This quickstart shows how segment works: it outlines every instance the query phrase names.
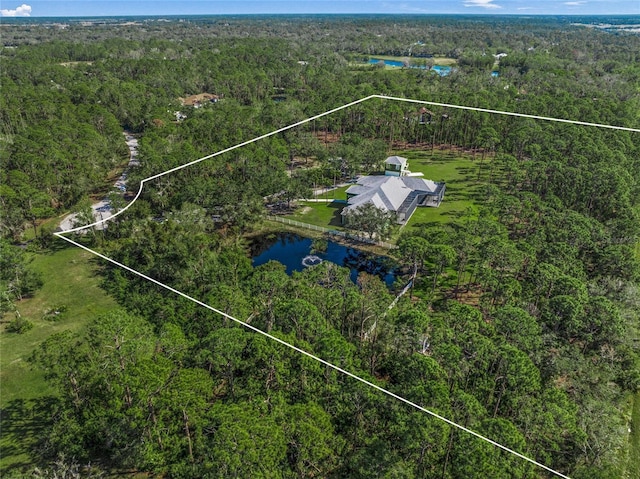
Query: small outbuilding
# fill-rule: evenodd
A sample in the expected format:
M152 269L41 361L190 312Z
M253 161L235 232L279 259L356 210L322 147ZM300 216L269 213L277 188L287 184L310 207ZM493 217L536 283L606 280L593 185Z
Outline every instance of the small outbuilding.
M384 161L385 167L385 176L404 176L408 174L408 163L406 158L398 156L390 156Z

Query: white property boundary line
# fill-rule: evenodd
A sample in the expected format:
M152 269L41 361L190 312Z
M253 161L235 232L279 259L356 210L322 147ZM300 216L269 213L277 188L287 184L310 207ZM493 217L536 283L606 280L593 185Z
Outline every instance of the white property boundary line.
M328 115L374 98L443 107L511 116L556 122L634 132L640 133L640 128L633 128L555 118L503 111L434 102L381 95L374 94L311 117L241 143L157 174L141 180L138 191L134 199L122 209L108 218L90 224L59 232L66 233L78 231L105 223L123 213L134 204L141 194L145 183L155 179L180 170L209 159L261 140ZM59 233L54 233L59 237Z
M571 478L540 463L524 455L459 424L375 384L289 343L260 329L230 315L165 284L76 242L56 232L57 236L72 244L145 279L201 306L225 317L243 326L252 331L260 334L316 361L387 395L434 417L450 425L474 436L488 443L550 472L565 479Z
M557 122L635 132L640 133L640 129L607 125L517 113L418 100L380 95L371 95L366 97L252 139L141 180L138 191L134 199L124 208L108 218L91 224L56 233L54 235L111 263L136 275L237 323L252 331L260 334L316 361L412 407L430 415L458 429L474 436L494 446L565 479L571 478L524 455L438 414L337 366L251 325L190 296L161 282L74 241L63 234L82 230L108 222L128 209L140 196L146 182L185 168L203 161L290 129L373 98L398 101L489 113Z

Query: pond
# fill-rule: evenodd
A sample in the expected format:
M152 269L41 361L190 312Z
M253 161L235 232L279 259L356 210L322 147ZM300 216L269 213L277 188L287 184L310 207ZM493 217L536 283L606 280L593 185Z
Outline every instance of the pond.
M325 252L312 252L312 240L292 233L280 233L276 234L266 235L254 239L251 248L252 263L256 267L266 263L272 259L285 265L287 274L291 275L295 271L301 271L307 267L311 267L324 261L329 261L341 266L349 267L351 273L351 279L355 283L358 273L362 271L379 276L388 287L392 286L396 278L394 272L395 262L387 257L374 255L354 248L344 246L331 241L327 241L327 248Z
M371 58L369 61L370 64L376 64L383 61L386 66L399 67L404 66L403 62L394 60L386 60ZM441 76L446 76L450 74L453 69L449 66L433 65L430 70L435 72ZM410 68L426 69L427 66L415 65Z
M434 65L431 69L431 70L436 72L437 73L441 76L445 76L450 74L452 70L452 68L448 66L446 66Z

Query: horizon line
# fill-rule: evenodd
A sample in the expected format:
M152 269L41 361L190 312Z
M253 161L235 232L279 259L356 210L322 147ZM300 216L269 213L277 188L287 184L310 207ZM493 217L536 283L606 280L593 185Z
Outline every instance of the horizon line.
M406 17L453 16L476 17L512 17L516 16L525 17L613 17L637 17L640 21L640 12L636 13L555 13L515 12L507 13L465 12L438 12L428 13L424 12L416 13L407 12L401 13L377 12L309 12L292 13L274 12L240 12L228 13L190 13L186 14L174 13L152 13L148 14L138 13L111 14L107 15L98 14L94 15L40 15L18 16L0 16L4 20L8 19L21 21L33 19L52 19L67 18L82 19L105 18L137 17L146 18L183 17L201 17L205 16L218 17L241 16L288 16L292 17L315 16L373 16Z

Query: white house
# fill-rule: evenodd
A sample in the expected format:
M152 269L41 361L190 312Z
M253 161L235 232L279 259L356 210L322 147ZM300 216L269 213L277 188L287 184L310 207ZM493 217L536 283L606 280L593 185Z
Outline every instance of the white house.
M359 178L356 184L347 189L347 205L342 211L342 222L345 223L345 216L351 211L367 203L371 203L381 209L395 213L399 224L407 223L417 206L423 206L438 207L442 201L446 187L444 182L436 182L416 177L406 176L393 173L402 172L407 160L400 157L391 157L387 160L394 158L400 159L385 163L385 176L368 176ZM399 165L398 170L387 170L387 165Z

